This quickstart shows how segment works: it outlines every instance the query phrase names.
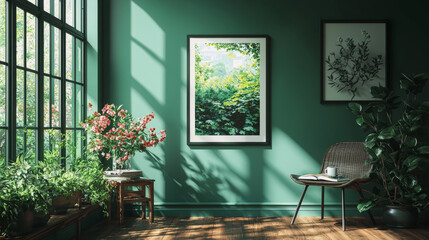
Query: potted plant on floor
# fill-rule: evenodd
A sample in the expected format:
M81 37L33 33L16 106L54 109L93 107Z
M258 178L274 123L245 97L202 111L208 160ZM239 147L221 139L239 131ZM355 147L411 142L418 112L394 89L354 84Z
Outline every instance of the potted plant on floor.
M361 212L376 206L385 206L384 220L386 225L393 227L410 227L415 225L418 218L418 211L429 206L428 194L420 183L419 172L419 166L424 162L428 162L429 146L420 142L420 135L424 119L429 112L429 102L422 102L417 99L429 77L425 73L411 76L403 75L400 81L400 88L406 93L401 97L395 95L393 91L381 86L375 86L371 88L372 96L380 101L373 102L364 107L357 103L350 103L349 108L356 117L356 123L365 130L370 132L365 139L365 149L370 155L369 163L373 165L371 176L376 183L371 193L371 197L367 199L361 199L357 209Z
M47 221L46 216L48 216L49 183L43 178L39 167L35 164L28 163L22 156L17 158L17 160L6 167L4 165L0 167L3 171L0 175L1 186L0 191L0 203L1 217L3 221L1 225L2 231L2 235L19 235L27 233L31 231L33 226L35 216L40 217ZM41 220L39 217L37 220Z

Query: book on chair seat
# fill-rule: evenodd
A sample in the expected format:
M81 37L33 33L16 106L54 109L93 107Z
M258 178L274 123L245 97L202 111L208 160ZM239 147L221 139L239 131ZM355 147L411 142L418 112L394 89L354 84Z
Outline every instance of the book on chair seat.
M350 179L338 177L332 177L325 174L305 174L307 175L302 175L297 178L300 180L309 180L320 181L324 181L337 182L346 181L350 180Z

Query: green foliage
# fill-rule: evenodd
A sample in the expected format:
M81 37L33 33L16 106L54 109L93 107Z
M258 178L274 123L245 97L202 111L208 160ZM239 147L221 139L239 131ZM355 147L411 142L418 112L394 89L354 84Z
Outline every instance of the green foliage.
M356 121L359 126L370 133L365 139L365 149L370 155L369 163L373 165L371 176L378 184L373 188L371 199L362 199L358 206L359 211L365 211L377 205L397 205L412 206L419 209L429 206L428 186L420 184L427 174L420 171L422 164L429 164L429 146L419 141L424 120L429 115L429 102L419 102L416 97L422 90L429 76L424 73L412 76L403 75L400 82L401 89L405 91L405 96L401 98L385 87L375 86L370 89L374 98L380 98L381 102L373 102L364 107L356 103L349 103L349 110L357 117ZM396 120L392 116L392 110L401 114Z
M331 52L325 61L328 67L328 84L332 87L337 89L337 92L346 92L350 94L352 101L359 93L359 87L362 86L378 77L377 75L380 70L380 67L383 63L382 56L371 57L369 48L370 36L366 31L361 31L364 37L363 41L356 44L353 38L348 38L344 40L340 37L337 44L339 48L338 54Z
M67 170L60 165L61 159L58 151L72 143L65 138L61 138L64 140L58 142L58 147L51 150L45 150L45 160L37 163L27 161L21 156L7 167L4 160L0 162L0 225L1 235L10 235L15 226L16 228L18 216L27 210L34 210L34 212L42 212L47 213L51 206L54 198L61 196L69 197L72 192L81 191L83 195L82 198L92 204L98 204L106 211L108 202L110 198L111 189L103 175L103 169L97 154L87 151L84 159L78 158Z
M217 64L212 67L210 63L203 63L202 58L196 45L195 79L196 83L195 90L195 111L196 118L195 122L197 135L255 135L259 134L260 100L259 44L247 44L217 43L208 45L213 46L217 49L224 49L229 52L235 51L253 57L246 65L235 68L227 75L225 68L222 64Z
M27 162L21 157L7 167L0 163L2 171L0 171L0 219L3 219L0 229L2 235L8 235L16 227L18 216L28 210L34 210L34 212L42 212L47 213L49 200L50 200L49 183L43 176L41 167Z

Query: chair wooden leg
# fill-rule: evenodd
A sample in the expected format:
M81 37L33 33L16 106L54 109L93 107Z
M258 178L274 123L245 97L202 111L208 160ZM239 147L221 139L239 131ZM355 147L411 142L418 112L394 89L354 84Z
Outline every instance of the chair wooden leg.
M345 211L345 188L342 188L342 230L345 231L346 231L346 226Z
M376 226L377 225L375 220L370 210L367 211L367 212L374 226ZM361 198L364 198L364 196L361 189L359 185L358 186L357 184L356 189L358 192Z
M321 189L322 189L321 192L322 196L321 194L321 219L324 219L324 186L322 186Z
M292 219L291 224L294 224L296 218L298 213L304 197L307 190L309 186L310 185L306 185L303 192L299 202L295 213Z

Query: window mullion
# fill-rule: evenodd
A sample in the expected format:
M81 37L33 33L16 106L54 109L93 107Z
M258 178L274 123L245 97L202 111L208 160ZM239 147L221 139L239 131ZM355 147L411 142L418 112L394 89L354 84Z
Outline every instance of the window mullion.
M8 77L8 98L9 96L8 122L9 126L8 137L9 144L8 145L8 161L15 161L16 157L16 6L14 1L8 1L8 29L9 34L8 45L9 49L8 54L9 60Z
M66 80L65 82L66 74L66 56L65 52L66 48L66 33L62 27L61 30L61 83L61 115L60 119L61 123L61 129L62 139L65 138L66 130ZM65 162L66 150L63 146L63 148L61 148L61 163L64 168L65 166ZM61 4L61 9L62 23L65 24L65 10L66 6L65 2L64 4Z
M37 122L38 132L37 130L36 140L37 138L36 151L38 161L43 161L44 157L44 97L44 74L43 76L44 70L44 21L39 18L37 20L37 45L36 50L38 62L37 63L38 73L37 92L36 97L38 101L36 109L36 116L38 116ZM39 0L39 5L43 10L43 0Z

